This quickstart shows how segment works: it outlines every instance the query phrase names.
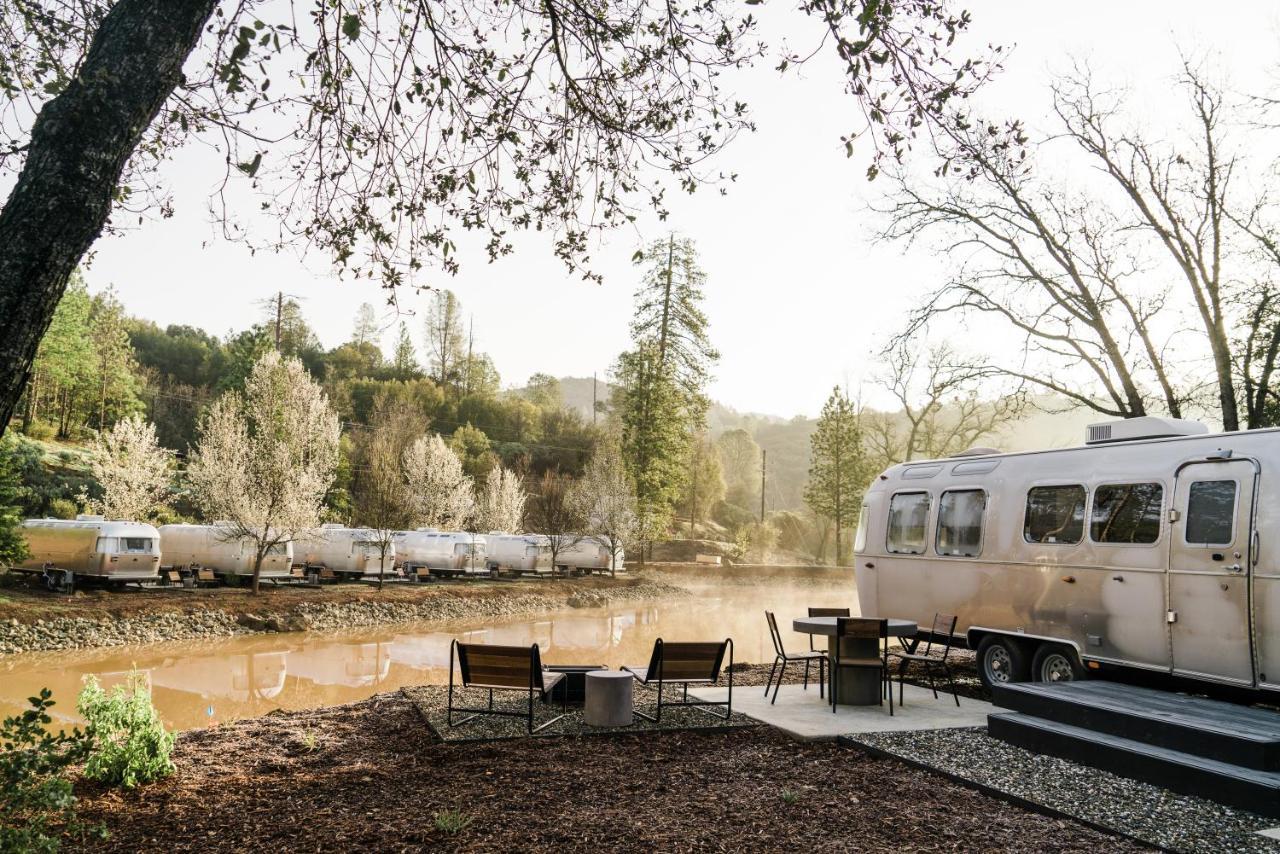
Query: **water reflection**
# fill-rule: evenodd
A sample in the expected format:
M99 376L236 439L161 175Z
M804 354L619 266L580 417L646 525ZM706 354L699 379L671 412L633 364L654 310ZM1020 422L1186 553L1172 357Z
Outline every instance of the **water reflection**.
M568 611L535 617L475 620L353 630L337 633L303 633L158 644L122 649L33 654L0 658L0 714L7 716L23 709L27 697L48 686L58 702L51 712L59 723L78 722L73 705L84 675L95 674L106 687L122 682L134 668L148 680L161 715L171 728L189 729L262 714L275 709L298 709L349 702L403 686L447 682L450 640L513 645L539 644L546 663L620 665L645 663L656 637L672 640L734 638L738 661L771 661L773 654L762 611L771 606L785 627L808 606L857 606L847 586L794 589L707 588L692 599ZM797 650L807 646L807 637L787 632L786 642Z

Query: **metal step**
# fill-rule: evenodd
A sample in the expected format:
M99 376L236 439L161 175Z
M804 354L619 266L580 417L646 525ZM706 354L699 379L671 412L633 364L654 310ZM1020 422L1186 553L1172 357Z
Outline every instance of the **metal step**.
M1016 683L994 687L993 700L996 705L1046 720L1072 725L1230 764L1263 771L1280 771L1280 713L1165 691L1101 681L1053 683Z
M1175 750L1016 712L989 714L987 731L992 737L1032 751L1056 756L1126 777L1151 783L1179 793L1193 795L1255 812L1268 817L1280 817L1280 774L1242 767Z

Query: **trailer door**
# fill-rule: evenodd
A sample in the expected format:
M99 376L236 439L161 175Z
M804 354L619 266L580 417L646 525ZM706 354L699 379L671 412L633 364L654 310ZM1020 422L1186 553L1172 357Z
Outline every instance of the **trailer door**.
M1177 674L1244 684L1254 683L1250 596L1256 466L1250 459L1187 464L1178 471L1173 500L1168 579L1168 611L1173 669Z

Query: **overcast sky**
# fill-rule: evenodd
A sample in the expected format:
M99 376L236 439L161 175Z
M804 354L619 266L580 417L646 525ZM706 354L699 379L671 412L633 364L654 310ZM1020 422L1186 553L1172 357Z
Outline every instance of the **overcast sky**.
M817 62L800 76L779 77L766 65L743 76L739 89L751 105L760 130L737 140L718 165L741 176L726 198L711 192L675 199L670 225L644 221L637 231L615 232L596 248L597 266L607 277L603 286L572 279L537 236L519 240L517 254L490 266L480 252L464 254L461 274L437 282L454 290L474 320L478 348L491 353L506 385L519 385L533 372L602 377L625 345L637 272L629 260L640 244L673 228L695 238L709 280L706 288L712 338L722 353L711 396L739 410L783 415L816 414L833 383L850 383L875 404L876 392L864 382L875 370L868 358L924 290L939 283L946 259L871 244L873 217L868 210L882 186L864 181L867 151L847 160L839 137L856 121L832 63ZM1177 105L1168 94L1180 47L1210 56L1239 90L1258 91L1271 81L1280 52L1280 6L1273 2L1193 2L970 0L977 38L1014 47L1001 78L983 97L987 107L1031 118L1034 125L1047 107L1047 79L1072 56L1088 56L1099 76L1132 86L1153 116ZM338 282L322 257L256 255L220 240L209 219L205 200L219 170L208 151L191 145L167 169L178 202L175 216L99 242L87 277L93 290L113 283L130 313L165 323L191 323L219 335L248 326L260 315L259 301L280 290L300 297L308 318L328 348L348 339L356 307L370 301L384 314L387 347L399 318L384 310L385 296L371 283ZM766 5L762 35L776 44L796 18L784 2ZM418 341L424 297L401 294L401 309L420 313L406 318Z

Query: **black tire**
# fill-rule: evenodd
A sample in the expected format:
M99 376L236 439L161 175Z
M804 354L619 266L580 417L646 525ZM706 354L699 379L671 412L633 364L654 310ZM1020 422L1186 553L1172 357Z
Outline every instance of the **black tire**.
M1076 652L1068 646L1046 642L1038 648L1034 657L1031 669L1031 679L1038 682L1061 682L1080 681L1088 678L1088 673L1082 665Z
M1030 675L1030 664L1027 653L1021 644L1010 638L999 635L989 635L980 642L977 651L978 675L983 686L990 690L992 686L1027 681Z

